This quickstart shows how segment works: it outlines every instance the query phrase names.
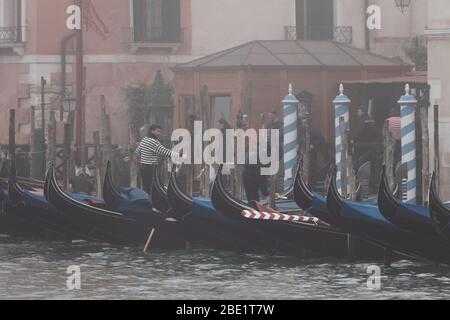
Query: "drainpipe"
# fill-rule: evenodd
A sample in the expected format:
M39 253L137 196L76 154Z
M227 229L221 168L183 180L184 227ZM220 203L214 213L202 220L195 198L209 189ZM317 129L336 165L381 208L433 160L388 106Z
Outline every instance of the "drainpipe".
M66 96L66 62L67 50L67 46L70 40L71 40L75 37L77 33L75 32L74 32L70 34L66 36L65 36L61 42L61 84L60 95L61 99L60 112L60 121L63 121L63 105L62 100L64 100Z
M83 79L84 75L83 64L83 26L80 29L76 31L76 71L75 75L76 81L76 100L77 102L75 114L75 124L76 138L75 142L76 148L76 159L79 164L83 163L83 156L84 141L82 141L83 137L83 130L82 126L84 126L83 119ZM82 0L77 0L77 4L82 10ZM81 24L82 26L83 22L82 20Z
M364 5L363 11L364 23L363 23L365 31L365 49L368 51L370 51L370 37L369 30L366 25L367 9L369 6L369 0L365 0Z

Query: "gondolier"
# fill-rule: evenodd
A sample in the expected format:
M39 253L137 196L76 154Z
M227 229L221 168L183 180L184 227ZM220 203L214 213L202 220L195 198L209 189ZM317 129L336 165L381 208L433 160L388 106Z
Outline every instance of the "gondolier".
M148 136L143 138L136 149L135 153L139 160L140 166L140 171L143 184L143 189L149 194L151 194L151 190L153 183L153 179L154 171L161 157L170 157L173 159L178 158L179 154L165 147L160 143L159 138L161 134L161 127L157 125L152 125L149 129Z

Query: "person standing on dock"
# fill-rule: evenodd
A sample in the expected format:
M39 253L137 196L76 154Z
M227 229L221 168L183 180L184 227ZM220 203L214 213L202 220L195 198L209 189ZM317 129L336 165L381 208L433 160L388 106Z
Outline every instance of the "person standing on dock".
M316 183L318 178L319 171L318 162L318 156L319 152L322 152L325 145L325 139L319 128L313 127L311 129L310 137L309 164L310 168L309 179L308 184L311 190L315 190Z
M400 113L397 106L393 106L390 111L389 116L386 120L387 126L388 124L388 129L392 136L395 141L394 156L394 168L396 167L397 163L401 161L401 120Z
M89 178L89 176L86 171L88 169L85 167L77 167L76 169L76 173L75 177L72 177L69 182L70 186L70 191L74 193L78 193L88 195L94 195L94 193L95 189Z
M245 156L246 160L244 166L242 174L242 180L244 188L248 203L259 202L260 200L260 192L268 204L270 203L270 199L269 184L268 177L261 174L261 169L263 166L260 161L259 156L259 152L250 150L250 141L246 141L246 145ZM255 160L256 158L256 163L252 163L251 159ZM266 152L269 150L265 150Z
M376 125L374 119L369 115L366 107L363 105L357 109L357 115L358 117L355 128L352 132L352 142L355 146L355 152L356 158L355 160L356 168L358 168L367 161L371 161L371 167L373 166L375 157L375 151L374 144L377 138Z
M135 154L139 160L141 177L143 184L143 188L150 196L152 188L154 172L159 162L159 158L162 157L168 158L169 157L175 158L179 156L177 153L165 147L160 143L159 138L161 134L161 126L157 125L152 125L149 129L148 136L143 138L136 149Z

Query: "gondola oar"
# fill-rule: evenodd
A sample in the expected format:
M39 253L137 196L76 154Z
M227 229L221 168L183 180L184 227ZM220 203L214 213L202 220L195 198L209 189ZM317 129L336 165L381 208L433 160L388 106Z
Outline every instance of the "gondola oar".
M146 254L148 253L148 249L150 245L151 241L156 230L154 227L151 231L146 243L145 247L144 248L143 253Z

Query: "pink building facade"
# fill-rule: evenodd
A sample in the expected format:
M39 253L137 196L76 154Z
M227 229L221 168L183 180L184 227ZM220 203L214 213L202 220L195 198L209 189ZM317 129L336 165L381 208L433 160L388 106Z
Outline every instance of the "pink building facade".
M191 29L190 0L82 0L84 62L85 68L85 96L86 142L92 142L92 131L100 129L100 95L106 96L106 107L112 122L112 141L126 146L129 141L128 118L128 108L125 93L127 87L144 83L151 84L157 71L161 70L165 81L170 82L173 76L170 68L178 63L188 61L193 58L191 50ZM59 121L58 113L61 108L61 48L63 39L75 31L67 29L66 21L70 15L66 13L68 7L74 3L70 0L0 0L0 144L8 144L8 113L11 108L16 108L17 128L16 139L18 144L29 144L30 127L30 106L36 106L36 129L41 124L41 77L46 78L45 97L45 106L47 118L50 110L55 110ZM75 42L72 38L67 47L66 82L66 92L68 97L75 97Z

